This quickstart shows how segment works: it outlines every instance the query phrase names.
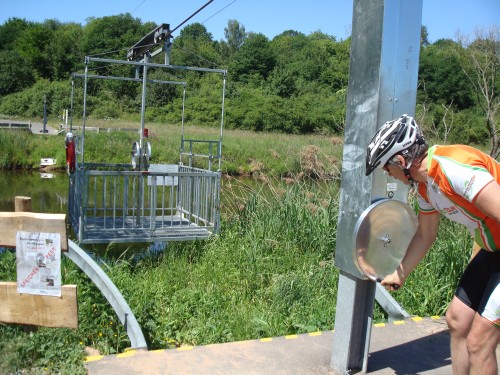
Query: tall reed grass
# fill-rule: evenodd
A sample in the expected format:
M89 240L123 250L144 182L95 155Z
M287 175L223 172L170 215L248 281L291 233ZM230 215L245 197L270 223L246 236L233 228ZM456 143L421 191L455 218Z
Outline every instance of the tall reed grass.
M117 257L108 259L101 264L127 300L144 332L150 349L168 348L243 340L333 329L339 272L333 263L338 215L338 183L288 178L251 185L232 178L226 185L225 195L234 195L225 205L221 233L206 241L170 243L166 250L159 254L143 249L142 257L137 255L137 248L128 247ZM121 352L130 345L125 331L107 302L97 289L73 263L63 260L63 283L78 284L79 315L80 325L78 331L42 328L30 333L17 326L0 326L0 372L12 372L21 369L42 369L47 373L85 374L82 362L85 346L105 354ZM420 316L443 315L459 276L467 262L472 242L463 227L444 221L441 226L438 240L429 254L408 279L404 288L392 294L410 314ZM15 280L15 255L9 252L0 253L0 280ZM377 305L374 321L384 320L384 312ZM117 254L112 243L108 248L108 254Z
M337 215L337 184L319 186L317 182L297 182L291 186L279 183L268 184L264 191L256 192L234 180L234 185L227 187L228 191L238 190L238 199L226 211L221 234L206 242L172 243L160 258L144 258L138 262L122 259L116 262L109 272L132 306L136 307L141 325L146 328L150 344L154 348L184 344L197 345L320 330L332 327L334 314L337 272L333 266L333 253ZM249 191L247 196L240 195L242 191Z

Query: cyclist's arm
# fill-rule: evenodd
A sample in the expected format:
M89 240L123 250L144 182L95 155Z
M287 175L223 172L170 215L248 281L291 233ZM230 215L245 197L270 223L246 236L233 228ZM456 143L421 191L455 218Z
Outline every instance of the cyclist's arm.
M408 248L405 256L398 268L393 274L389 275L382 280L381 284L388 287L392 290L394 290L393 285L402 286L409 275L416 267L425 256L432 245L436 238L440 217L440 215L437 211L429 214L420 214L418 219L419 223L417 230Z
M488 184L477 194L472 203L483 212L486 216L493 218L500 223L500 185L496 181L492 181Z
M440 218L440 214L436 212L431 214L419 215L418 219L419 223L417 231L410 244L407 252L400 266L402 269L405 279L416 267L425 256L437 237L438 226Z

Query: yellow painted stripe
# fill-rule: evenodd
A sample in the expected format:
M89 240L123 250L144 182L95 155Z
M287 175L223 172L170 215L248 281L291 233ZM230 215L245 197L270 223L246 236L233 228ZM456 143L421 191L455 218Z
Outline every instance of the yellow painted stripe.
M123 353L115 355L117 358L121 358L130 357L135 355L137 350L133 348L126 348ZM104 355L97 355L93 356L89 356L85 358L84 362L91 362L100 360L104 358ZM191 350L195 347L191 346L183 346L175 349L181 351L186 351ZM274 338L268 337L270 338L262 338L258 340L261 342L272 342ZM307 334L313 337L322 335L321 331L313 332ZM298 335L294 334L292 335L286 335L284 339L297 339ZM424 318L417 316L411 318L413 321L418 322L422 321ZM395 325L404 325L405 321L403 320L391 322ZM163 353L166 349L156 349L149 352L158 353ZM387 325L384 323L374 323L374 327L384 327ZM430 319L437 320L441 319L441 316L431 316ZM334 333L334 330L328 331Z
M105 357L103 356L105 355L98 355L94 356L90 356L86 357L85 362L91 362L95 361L100 360Z
M125 358L134 356L136 353L136 351L134 350L129 350L131 351L126 351L122 353L116 355L117 358Z

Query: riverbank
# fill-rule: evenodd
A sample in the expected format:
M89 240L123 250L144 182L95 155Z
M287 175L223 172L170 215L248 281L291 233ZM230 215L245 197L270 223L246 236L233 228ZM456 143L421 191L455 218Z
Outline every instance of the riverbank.
M226 130L223 135L222 146L222 173L232 176L262 175L288 177L306 176L325 180L339 178L341 169L342 149L342 137L330 135L293 135L273 133L259 133L241 130ZM42 158L58 159L55 168L63 170L65 166L64 134L53 136L43 135L34 137L24 132L0 131L0 146L3 152L0 158L0 169L38 169ZM85 132L85 162L130 163L130 151L132 143L139 140L139 136L133 132L120 130L107 133ZM179 125L148 124L149 136L148 140L152 147L151 164L176 164L179 160L179 151L181 136L181 130ZM219 129L186 125L185 136L190 139L219 140ZM134 124L120 122L96 123L90 122L89 126L97 126L104 125L108 128L130 128Z

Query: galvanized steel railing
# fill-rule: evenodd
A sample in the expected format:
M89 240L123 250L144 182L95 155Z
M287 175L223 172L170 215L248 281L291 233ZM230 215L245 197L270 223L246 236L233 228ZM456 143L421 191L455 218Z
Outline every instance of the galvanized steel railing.
M104 164L84 164L71 176L69 209L71 223L81 243L137 242L163 241L205 238L219 230L220 220L220 173L181 165L165 165L162 171L130 171L130 165Z

